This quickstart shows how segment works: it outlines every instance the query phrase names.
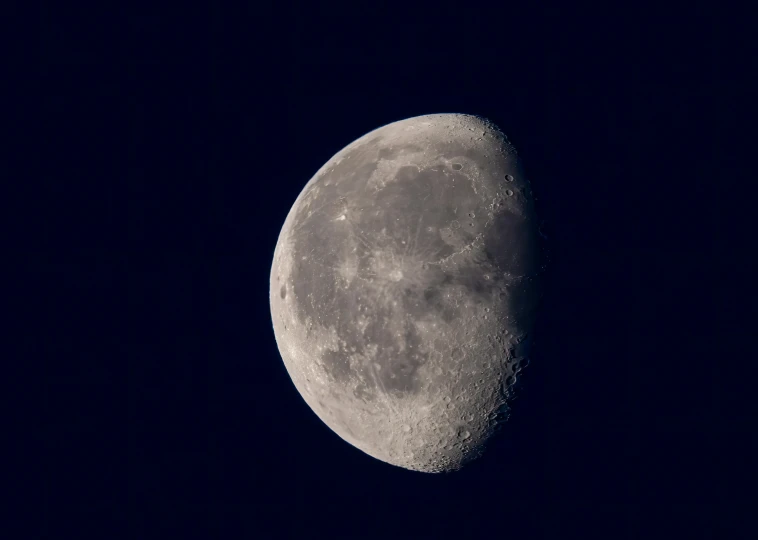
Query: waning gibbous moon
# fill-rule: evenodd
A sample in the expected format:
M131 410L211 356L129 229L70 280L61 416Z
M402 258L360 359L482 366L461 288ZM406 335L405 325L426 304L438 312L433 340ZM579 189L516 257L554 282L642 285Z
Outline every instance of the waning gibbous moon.
M324 423L348 443L379 460L415 471L436 472L456 470L479 455L507 414L514 383L524 367L541 292L542 252L532 193L515 149L495 125L483 118L464 114L432 114L390 123L359 138L332 157L305 186L289 211L276 245L270 278L270 305L276 340L288 373L301 396Z

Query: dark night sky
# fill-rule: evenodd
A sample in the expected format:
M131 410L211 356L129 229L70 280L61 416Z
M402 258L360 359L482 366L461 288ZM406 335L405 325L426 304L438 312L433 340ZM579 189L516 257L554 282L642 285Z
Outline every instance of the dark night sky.
M107 1L96 10L43 6L39 67L43 85L39 147L52 154L43 161L45 187L33 200L42 217L20 233L37 287L23 302L24 313L43 320L22 327L28 351L51 360L44 374L48 414L39 440L47 461L42 522L51 538L424 538L691 538L694 530L711 538L745 538L758 504L758 436L746 323L756 312L741 284L754 274L744 257L750 252L748 190L737 155L747 148L742 70L748 31L731 25L738 17L694 3L678 9L605 10L480 8L440 3L433 13L407 5L403 13L361 4L351 12L313 2L311 7L258 7L235 13L190 4L179 11L113 7ZM483 114L500 126L519 150L534 186L552 250L549 286L537 332L535 349L510 421L482 459L456 474L424 475L385 465L344 443L311 412L290 381L276 348L268 304L268 275L279 229L301 188L334 153L369 130L403 118L440 112Z

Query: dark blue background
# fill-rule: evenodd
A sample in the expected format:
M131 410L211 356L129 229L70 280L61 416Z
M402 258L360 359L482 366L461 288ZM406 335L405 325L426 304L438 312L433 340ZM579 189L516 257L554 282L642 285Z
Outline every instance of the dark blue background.
M520 9L439 4L432 11L408 5L401 11L375 6L258 6L237 14L190 4L179 10L117 9L106 3L95 10L43 5L40 73L43 92L39 133L46 187L33 198L40 217L18 233L38 286L22 303L30 322L22 328L29 352L51 360L45 372L48 418L40 438L47 461L42 522L52 537L271 538L690 538L745 538L758 501L756 415L747 324L756 313L744 284L752 277L750 190L737 156L749 147L744 104L749 95L742 76L747 32L731 25L737 16L695 4L676 10ZM533 354L511 420L483 458L456 474L426 475L392 467L358 452L323 425L297 394L278 355L268 308L268 278L274 247L286 214L305 183L335 152L368 131L401 118L439 112L483 114L501 127L518 148L534 185L551 250L549 284Z

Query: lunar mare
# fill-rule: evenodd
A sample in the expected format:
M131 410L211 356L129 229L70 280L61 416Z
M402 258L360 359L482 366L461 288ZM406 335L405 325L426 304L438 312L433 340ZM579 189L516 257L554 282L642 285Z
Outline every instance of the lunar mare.
M375 458L408 469L427 472L453 471L479 455L506 416L515 381L528 358L530 335L540 299L541 249L532 193L516 151L497 127L481 117L461 114L433 114L398 121L369 132L340 151L321 168L302 190L286 219L276 245L270 279L270 304L276 340L288 373L307 405L341 438Z

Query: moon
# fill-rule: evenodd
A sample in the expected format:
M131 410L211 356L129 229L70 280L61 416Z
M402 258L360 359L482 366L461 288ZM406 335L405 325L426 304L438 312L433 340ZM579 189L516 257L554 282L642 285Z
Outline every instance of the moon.
M528 358L532 330L541 298L542 247L532 192L516 151L499 128L483 117L463 114L431 114L387 124L355 140L329 160L304 187L287 216L276 244L270 276L270 306L275 337L285 366L298 392L319 418L341 438L372 457L393 465L421 472L453 472L480 455L507 415L515 384Z

